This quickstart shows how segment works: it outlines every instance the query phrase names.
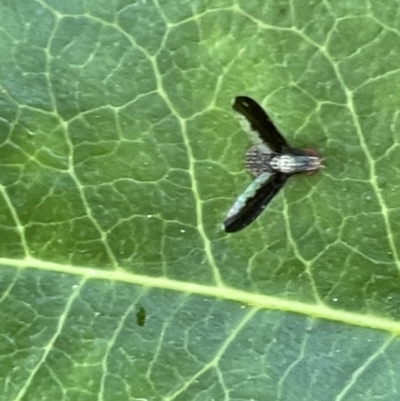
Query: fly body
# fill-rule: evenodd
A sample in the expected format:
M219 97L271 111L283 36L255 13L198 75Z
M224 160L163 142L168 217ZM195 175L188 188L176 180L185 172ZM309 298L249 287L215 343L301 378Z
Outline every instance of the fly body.
M312 173L318 170L321 166L321 157L317 151L310 149L299 149L291 148L285 139L275 127L266 113L254 100L248 97L241 96L235 98L233 108L243 118L247 121L247 125L253 133L257 134L259 144L253 146L247 151L245 161L246 167L251 174L256 177L254 181L236 200L228 212L223 224L226 232L235 232L244 228L256 219L282 187L290 176L303 172Z

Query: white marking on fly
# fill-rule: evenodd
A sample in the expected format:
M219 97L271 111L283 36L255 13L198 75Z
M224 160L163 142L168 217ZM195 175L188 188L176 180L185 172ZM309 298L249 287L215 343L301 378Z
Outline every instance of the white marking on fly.
M319 168L321 159L315 156L299 155L292 155L286 154L284 155L278 155L273 158L270 163L271 167L275 170L287 174L299 172L310 171L315 170Z
M232 206L229 210L225 219L225 220L235 215L241 211L245 205L247 200L255 195L258 189L268 180L271 175L272 174L268 172L264 172L257 177L246 189L236 200Z
M279 171L283 173L290 173L292 172L296 169L294 168L295 164L293 157L289 155L278 155L272 159L271 162L271 167L275 170Z
M251 125L249 121L246 117L241 114L237 113L235 113L236 116L239 121L241 127L248 135L250 139L254 144L267 146L264 143L261 139L258 132L256 130L252 129Z

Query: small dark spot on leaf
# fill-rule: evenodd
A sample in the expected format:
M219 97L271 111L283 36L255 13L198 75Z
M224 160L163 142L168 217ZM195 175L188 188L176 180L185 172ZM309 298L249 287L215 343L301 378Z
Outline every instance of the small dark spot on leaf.
M143 326L144 326L146 318L146 313L144 308L142 307L141 307L137 310L136 314L137 324L142 327Z

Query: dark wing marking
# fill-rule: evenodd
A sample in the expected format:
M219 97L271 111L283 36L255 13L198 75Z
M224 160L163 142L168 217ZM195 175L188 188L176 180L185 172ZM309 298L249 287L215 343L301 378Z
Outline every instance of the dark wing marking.
M223 223L225 231L230 233L238 231L244 228L254 221L258 217L268 204L284 185L288 178L287 175L278 172L274 174L264 173L268 175L265 182L260 182L263 180L262 175L256 178L256 179L236 201L228 213L227 217Z
M282 150L289 147L286 141L273 124L267 114L258 103L249 97L240 96L235 98L234 104L232 106L234 110L244 116L248 121L252 129L257 132L261 140L269 146L275 153L282 153Z

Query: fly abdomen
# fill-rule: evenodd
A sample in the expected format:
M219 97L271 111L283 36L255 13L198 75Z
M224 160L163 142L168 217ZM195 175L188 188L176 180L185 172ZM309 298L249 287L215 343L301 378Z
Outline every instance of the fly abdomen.
M248 149L246 153L245 160L245 164L247 169L253 176L257 177L261 174L267 172L273 172L271 165L271 161L273 157L277 153L272 153L270 149L264 144L258 144L260 145L255 145Z

